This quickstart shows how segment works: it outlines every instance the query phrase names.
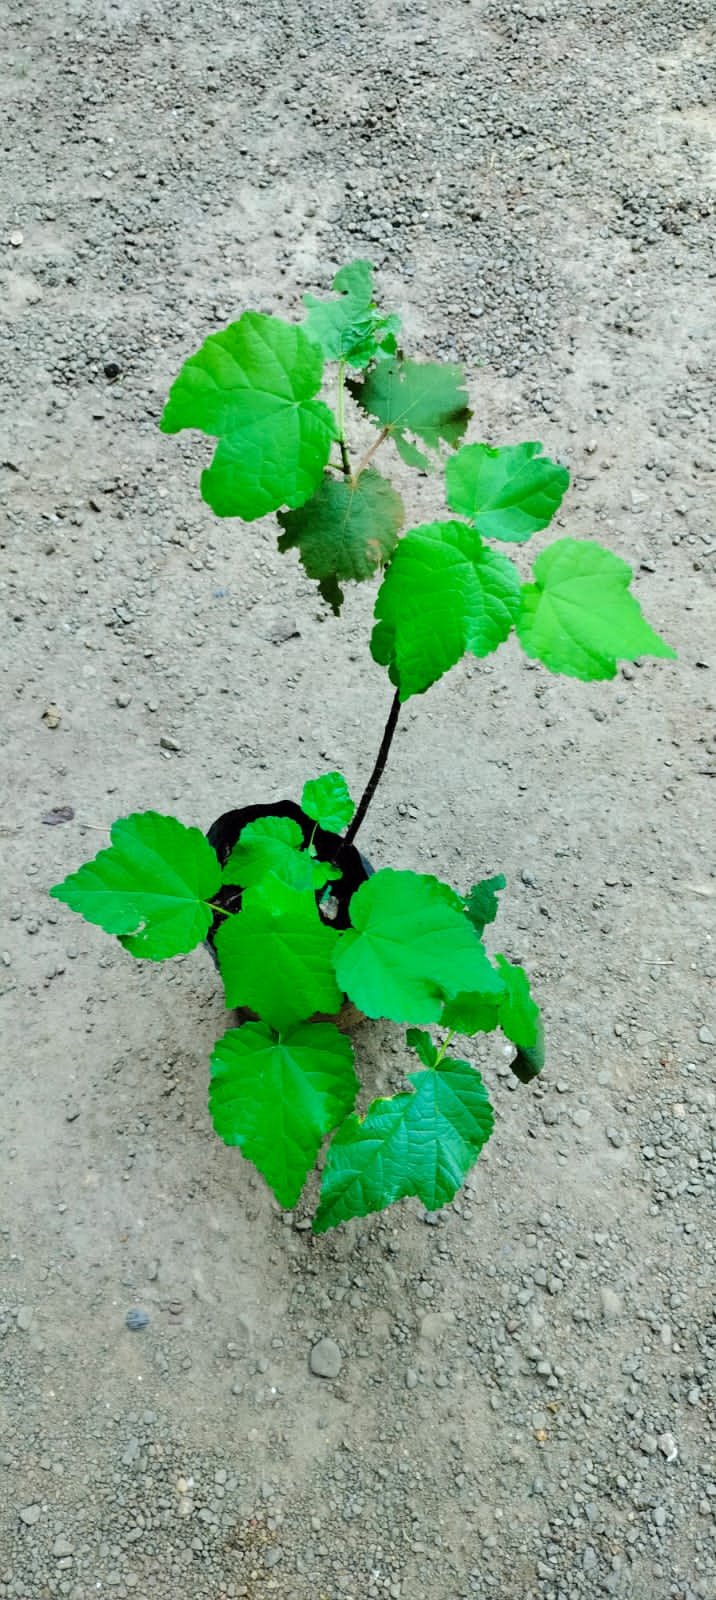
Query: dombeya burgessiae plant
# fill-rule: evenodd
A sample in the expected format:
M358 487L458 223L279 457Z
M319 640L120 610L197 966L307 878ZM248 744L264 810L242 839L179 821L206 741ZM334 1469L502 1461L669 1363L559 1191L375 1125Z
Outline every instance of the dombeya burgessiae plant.
M493 1112L479 1071L448 1051L453 1038L501 1030L515 1048L512 1070L526 1083L543 1068L542 1021L523 968L487 950L482 936L495 919L505 877L492 876L460 893L434 876L384 867L366 877L337 915L348 854L382 774L403 702L424 692L467 653L484 659L515 633L524 652L552 672L589 680L614 677L619 659L676 654L647 623L629 587L632 574L625 562L593 541L561 537L540 552L526 581L505 550L549 526L568 487L568 473L533 441L504 447L462 442L471 414L461 365L408 360L399 347L400 320L374 304L371 264L358 260L337 273L330 300L305 296L306 316L299 326L252 311L206 340L172 385L160 427L168 433L197 428L217 440L212 462L201 476L201 495L218 515L252 520L277 511L281 551L294 551L336 616L345 600L343 584L378 579L370 654L386 671L395 690L378 756L357 809L339 772L306 781L298 820L271 810L247 823L223 862L201 830L149 811L115 821L109 847L50 892L143 959L164 960L211 939L228 1004L252 1015L222 1035L212 1053L209 1104L216 1132L260 1169L283 1208L293 1207L328 1135L314 1230L319 1231L411 1195L431 1210L451 1200L493 1129ZM404 1040L419 1064L402 1093L375 1100L358 1115L354 1046L345 1029L345 998L367 1016L407 1026ZM371 463L380 444L393 445L407 466L445 473L446 516L400 533L406 517L400 494ZM346 433L346 394L378 430L370 450L355 464ZM337 408L319 397L326 363L337 364Z

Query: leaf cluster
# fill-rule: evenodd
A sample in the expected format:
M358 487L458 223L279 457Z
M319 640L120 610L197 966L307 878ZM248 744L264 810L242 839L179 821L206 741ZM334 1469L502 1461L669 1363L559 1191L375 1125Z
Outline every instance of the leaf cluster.
M462 442L471 414L461 364L410 360L398 346L399 316L381 313L374 300L371 263L360 259L338 271L332 300L305 295L306 316L300 325L248 311L232 326L211 336L185 364L171 390L161 425L167 433L194 427L218 439L214 460L201 479L202 495L218 514L252 520L270 511L278 511L280 551L297 550L305 570L337 616L345 599L344 584L384 576L376 597L371 651L375 661L386 668L402 702L427 689L468 652L480 659L496 650L514 632L525 654L554 672L589 680L614 677L619 659L675 654L646 621L630 588L631 568L595 541L562 537L536 557L530 581L524 581L513 561L485 541L520 545L547 527L559 510L570 480L566 467L544 456L536 441L500 446ZM444 470L446 501L452 516L400 533L406 517L400 495L368 462L352 466L344 429L344 390L379 431L376 443L390 440L406 464L420 471ZM338 364L338 415L319 396L325 362Z
M350 899L350 926L341 933L321 915L323 900L341 878L340 860L320 861L296 820L269 815L246 825L222 870L204 835L172 818L149 811L118 820L111 830L111 844L50 893L119 939L135 955L156 961L184 953L205 939L218 911L222 918L213 938L228 1007L244 1008L256 1016L223 1034L212 1054L209 1106L215 1130L226 1143L238 1146L265 1177L282 1206L293 1207L327 1135L333 1134L324 1165L317 1231L378 1209L406 1195L416 1195L431 1209L451 1199L493 1128L493 1114L481 1076L469 1062L445 1054L452 1032L469 1035L499 1027L524 1052L539 1047L539 1015L524 971L501 955L490 958L480 936L495 914L503 877L476 884L465 898L433 876L385 869L370 875ZM365 1015L408 1025L406 1040L424 1069L408 1075L409 1091L371 1103L361 1118L354 1109L359 1087L352 1043L336 1025L346 996ZM333 771L304 785L303 813L324 831L346 826L355 809L343 776ZM240 889L240 910L226 915L215 899L224 884ZM441 1050L424 1027L432 1022L450 1031Z

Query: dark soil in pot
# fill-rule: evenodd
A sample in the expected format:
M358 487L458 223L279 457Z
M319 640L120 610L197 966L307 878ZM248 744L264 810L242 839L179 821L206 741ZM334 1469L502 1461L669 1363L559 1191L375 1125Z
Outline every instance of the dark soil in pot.
M206 834L223 868L246 825L265 816L289 817L300 825L306 847L312 836L318 859L340 867L342 878L330 886L330 898L322 905L325 890L321 890L316 896L322 920L339 931L350 927L349 911L350 901L356 891L373 873L373 867L354 845L346 845L340 835L319 827L305 814L297 804L288 800L271 804L246 806L226 812L213 823ZM230 912L240 910L242 895L241 888L223 886L214 898ZM347 1028L363 1016L346 1000L336 1021L341 1028ZM218 966L214 946L214 937L224 918L217 912L206 941L214 962ZM247 1008L236 1013L242 1021L255 1016Z

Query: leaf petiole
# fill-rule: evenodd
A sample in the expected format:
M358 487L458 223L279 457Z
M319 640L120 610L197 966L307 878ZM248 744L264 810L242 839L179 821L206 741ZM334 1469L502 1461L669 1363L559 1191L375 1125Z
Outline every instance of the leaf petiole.
M371 446L367 451L358 466L354 475L354 483L358 480L372 458L380 446L389 435L391 430L389 426L383 427Z
M351 467L345 437L344 410L344 403L345 393L344 388L345 360L341 359L338 365L338 398L337 403L338 441L341 457L343 474L347 478L351 478Z
M432 1070L435 1070L439 1065L444 1056L447 1049L456 1030L454 1029L449 1032L440 1049L433 1064Z

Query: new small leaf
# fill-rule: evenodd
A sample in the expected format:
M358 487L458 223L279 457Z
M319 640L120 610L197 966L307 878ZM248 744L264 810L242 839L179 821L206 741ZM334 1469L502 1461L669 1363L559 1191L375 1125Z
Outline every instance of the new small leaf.
M340 269L331 285L339 297L331 301L322 301L310 294L304 295L304 303L308 310L304 325L307 336L320 347L325 360L341 360L355 368L362 368L395 352L396 344L395 336L400 330L400 318L393 314L386 316L379 313L373 300L372 265L366 260L358 260Z
M304 1023L278 1038L263 1022L250 1022L226 1032L213 1049L209 1107L215 1129L226 1144L238 1146L264 1176L282 1207L292 1208L299 1196L309 1170L313 1167L323 1139L352 1109L359 1085L353 1067L353 1051L350 1041L332 1023Z
M423 1066L430 1068L434 1066L438 1055L438 1051L429 1033L419 1028L409 1028L406 1032L406 1041L408 1045L418 1056Z
M407 464L427 469L431 463L406 437L406 433L416 436L430 449L439 451L442 441L454 448L462 436L472 413L468 406L462 365L446 363L420 363L397 357L382 362L370 371L364 381L348 380L347 386L358 404L389 433Z
M543 1069L545 1062L544 1028L540 1017L537 1024L537 1035L534 1045L527 1047L520 1047L509 1064L511 1070L521 1083L527 1084L540 1074Z
M330 1145L322 1180L320 1202L314 1222L314 1231L321 1232L351 1218L365 1216L407 1196L417 1196L427 1210L434 1210L451 1201L490 1135L494 1121L492 1109L479 1073L466 1062L445 1058L439 1068L407 1075L415 1091L373 1101L362 1120L353 1113L339 1128Z
M272 872L284 884L297 890L317 890L341 875L340 871L325 863L315 860L304 847L303 833L298 822L288 817L266 816L246 825L223 870L223 883L251 887L261 883Z
M323 829L338 833L351 822L355 809L355 804L351 797L345 778L337 770L323 775L317 779L307 781L304 786L301 803L302 810Z
M219 516L239 516L249 522L284 505L297 508L313 493L321 478L338 428L329 407L314 398L322 383L323 355L302 330L277 318L246 311L238 321L207 339L195 356L186 362L171 389L160 426L166 434L194 428L220 440L211 465L201 476L201 495Z
M393 552L405 516L401 497L384 478L374 471L366 470L355 480L337 480L327 475L314 495L298 510L278 514L278 521L285 530L277 542L282 553L297 545L301 561L308 576L320 580L321 591L338 615L343 598L338 581L362 581L371 577L377 568L385 564Z
M391 679L398 687L401 701L426 690L468 651L480 659L493 651L508 636L520 612L522 590L519 575L509 559L485 546L475 530L458 521L431 523L412 529L401 539L376 597L375 614L377 622L370 643L374 660L389 667Z
M644 618L636 598L628 591L633 571L624 561L594 542L563 538L550 545L536 560L533 569L534 582L523 587L521 611L517 623L518 638L527 656L541 661L551 672L566 674L588 681L615 677L618 659L634 660L643 654L675 660L676 652L657 635Z
M442 1025L460 1033L471 1035L478 1032L490 1032L499 1026L509 1040L518 1047L518 1053L511 1065L517 1076L526 1081L538 1074L544 1062L544 1040L539 1010L531 995L529 981L522 967L511 963L502 955L497 955L496 962L502 986L501 993L491 996L482 991L462 992L446 1001L440 1020Z
M469 518L483 537L521 543L548 525L560 504L569 484L569 474L565 468L541 455L542 444L531 442L500 448L492 448L482 442L465 446L446 464L447 501L452 510Z
M521 1049L528 1050L533 1048L537 1040L540 1015L539 1009L531 996L528 978L522 967L511 963L502 955L498 954L495 959L505 987L505 993L499 1008L499 1024L506 1036Z
M499 909L498 894L506 888L506 878L500 874L486 880L482 880L472 888L465 903L466 913L478 936L482 937L485 927L495 920Z
M177 819L149 811L115 820L110 833L111 845L49 892L52 896L114 936L136 957L159 960L190 951L206 937L214 912L205 904L221 887L221 870L215 853L199 829L182 825Z
M244 893L240 912L221 923L214 940L226 994L226 1006L247 1007L280 1032L311 1016L315 1012L338 1013L343 998L336 982L332 959L338 939L336 931L321 923L313 892L290 889L273 876Z
M374 874L352 897L350 907L351 929L343 934L334 958L339 983L360 1010L372 1018L385 1017L397 1022L431 1022L439 1019L444 998L463 990L480 990L485 994L501 995L503 986L464 912L462 902L452 889L430 876L384 869Z

